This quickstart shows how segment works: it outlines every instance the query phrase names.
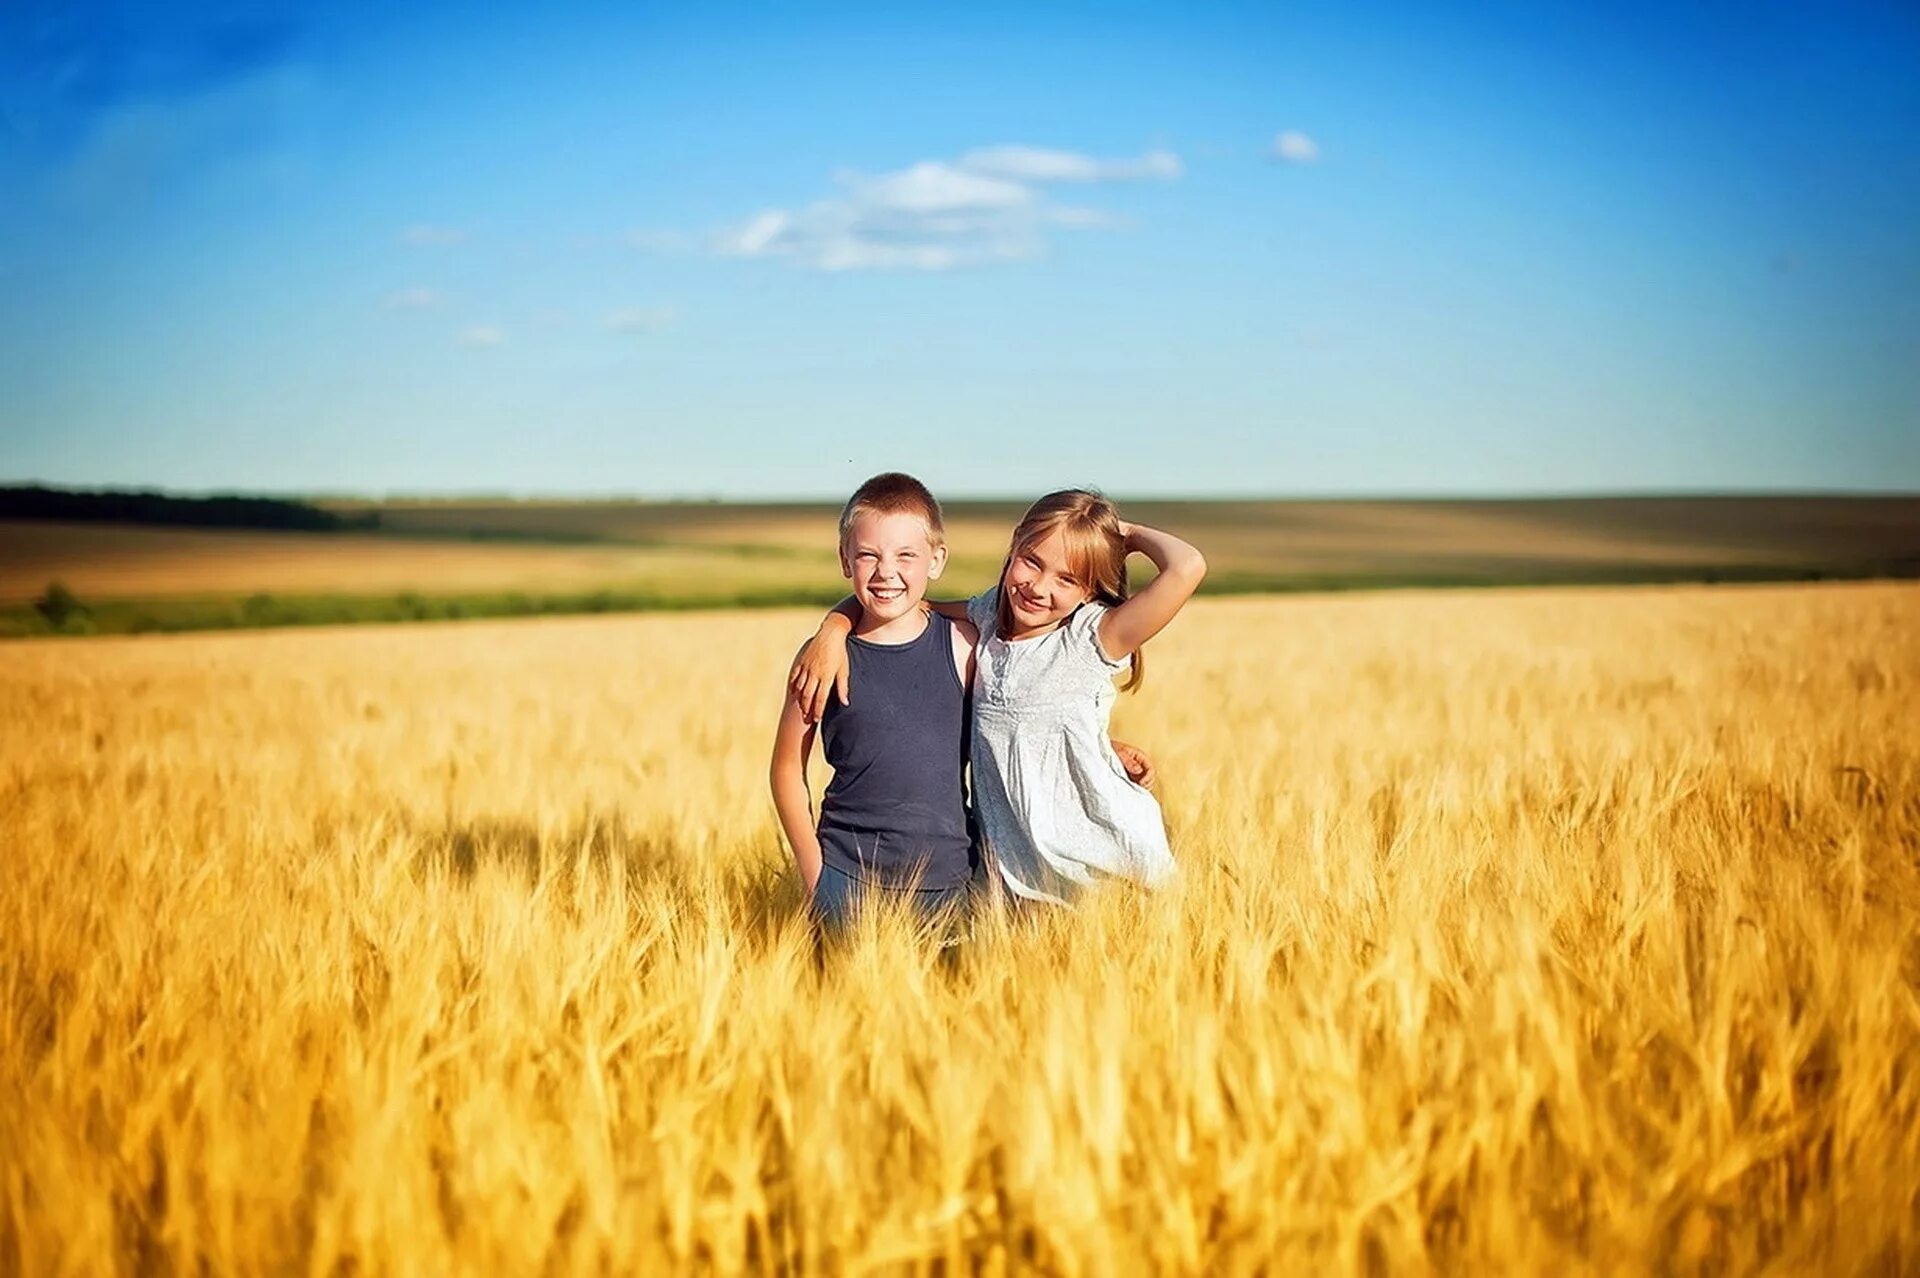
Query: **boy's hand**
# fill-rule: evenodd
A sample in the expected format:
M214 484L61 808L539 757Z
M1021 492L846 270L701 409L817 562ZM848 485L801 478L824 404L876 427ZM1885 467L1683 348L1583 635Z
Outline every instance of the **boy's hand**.
M829 695L837 693L843 705L850 704L848 677L849 665L844 637L831 629L825 629L808 642L795 657L789 676L789 691L808 723L818 722L829 703Z
M1114 738L1110 743L1122 762L1130 779L1144 788L1151 789L1156 782L1156 773L1151 757L1138 747Z

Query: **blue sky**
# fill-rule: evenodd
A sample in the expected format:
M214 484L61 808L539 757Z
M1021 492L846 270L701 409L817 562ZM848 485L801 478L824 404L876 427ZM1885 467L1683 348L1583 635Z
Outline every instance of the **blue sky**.
M1094 482L1118 494L1461 494L1774 489L1920 490L1920 15L1896 5L559 6L520 15L418 5L293 8L25 4L0 15L0 479L204 489L837 497L875 469L909 468L956 497Z

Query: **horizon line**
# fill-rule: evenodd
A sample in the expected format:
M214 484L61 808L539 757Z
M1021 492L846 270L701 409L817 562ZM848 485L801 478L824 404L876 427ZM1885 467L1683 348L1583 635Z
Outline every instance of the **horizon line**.
M0 480L0 489L36 488L69 493L150 494L183 499L254 498L321 503L363 503L368 505L490 503L534 505L697 505L828 506L844 503L845 496L813 494L753 495L715 491L648 493L626 490L401 489L381 491L214 486L194 487L114 484L82 485L32 478ZM1383 492L1363 489L1329 492L1222 491L1145 493L1098 490L1123 502L1185 504L1273 503L1280 504L1331 504L1648 500L1855 499L1920 500L1920 487L1895 488L1646 486L1638 487ZM938 495L943 505L1015 505L1033 501L1033 496L980 490L949 491L952 495Z

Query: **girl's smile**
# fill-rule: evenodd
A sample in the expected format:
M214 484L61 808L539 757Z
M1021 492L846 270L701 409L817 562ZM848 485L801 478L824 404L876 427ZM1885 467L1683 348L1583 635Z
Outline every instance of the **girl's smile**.
M1063 536L1057 529L1044 538L1016 549L1003 572L1001 585L1017 626L1008 639L1031 637L1056 626L1091 596L1082 575L1070 561Z

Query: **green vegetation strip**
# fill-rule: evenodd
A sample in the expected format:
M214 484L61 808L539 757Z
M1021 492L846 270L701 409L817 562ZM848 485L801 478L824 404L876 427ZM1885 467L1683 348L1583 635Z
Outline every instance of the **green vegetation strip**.
M254 595L153 599L118 599L87 603L56 583L33 603L0 606L0 639L56 636L111 635L497 618L830 605L845 595L844 583L810 583L789 587L688 592L612 588L560 593L502 592L432 595L405 592L387 595ZM1745 583L1920 578L1920 561L1901 559L1834 565L1542 565L1444 573L1265 574L1241 571L1215 572L1203 588L1206 595L1313 593L1428 588ZM949 580L943 584L960 594L990 578Z
M125 523L208 528L310 531L353 531L378 529L380 516L376 510L337 514L300 500L232 494L185 498L151 490L82 491L28 485L0 487L0 519Z
M493 592L450 595L277 595L104 601L88 604L68 596L68 605L46 608L51 592L35 603L0 607L0 639L56 635L106 635L522 617L812 605L827 606L843 597L844 589L814 586L702 594L609 589L564 593Z

